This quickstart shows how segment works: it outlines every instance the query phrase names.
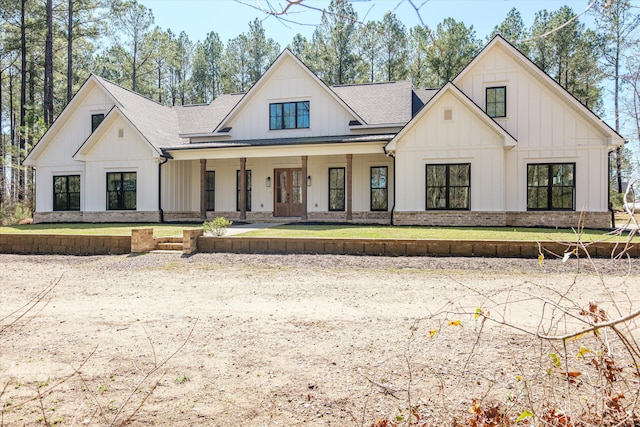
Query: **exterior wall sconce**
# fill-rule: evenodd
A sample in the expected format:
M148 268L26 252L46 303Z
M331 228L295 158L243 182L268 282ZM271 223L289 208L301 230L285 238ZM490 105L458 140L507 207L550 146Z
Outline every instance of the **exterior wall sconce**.
M271 187L271 177L267 177L266 180L266 187Z
M307 176L307 186L311 186L312 182L311 176Z

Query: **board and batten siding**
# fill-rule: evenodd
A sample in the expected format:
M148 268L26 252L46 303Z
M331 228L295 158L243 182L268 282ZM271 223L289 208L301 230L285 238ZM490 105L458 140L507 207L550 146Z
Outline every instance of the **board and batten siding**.
M448 164L471 163L471 197L470 208L474 211L503 211L505 207L504 195L505 169L505 150L502 136L492 129L476 113L472 111L449 91L441 97L402 138L398 140L396 149L397 211L424 211L426 207L426 164ZM452 120L444 120L444 110L451 110Z
M110 97L93 83L89 83L93 86L79 96L82 98L76 100L78 108L68 110L68 116L63 118L59 125L51 128L52 134L47 135L47 138L55 138L55 144L48 144L38 156L38 165L36 171L38 191L36 191L36 212L51 212L53 208L53 176L70 175L80 175L81 185L81 210L85 209L86 180L85 173L85 163L71 158L91 133L91 114L107 114L114 104Z
M122 118L118 117L107 128L102 130L103 135L95 145L85 154L86 170L85 188L90 190L80 194L85 200L85 210L93 212L106 210L106 174L110 172L136 172L137 188L136 194L137 196L136 211L158 211L158 159L154 157L154 149Z
M355 118L313 78L291 58L286 58L271 73L267 81L250 93L251 98L225 126L231 126L234 140L257 139L292 138L318 136L343 135L350 133L348 123ZM269 130L269 103L293 102L298 101L310 101L310 128L304 129Z
M576 210L603 212L608 209L607 192L608 175L607 170L607 136L587 118L587 114L568 101L567 95L554 83L536 74L537 70L522 66L522 59L514 57L507 49L497 44L456 80L455 84L478 105L484 109L486 104L486 87L506 86L507 100L507 117L494 119L517 140L517 146L507 153L506 164L506 211L527 211L527 165L533 163L576 163Z

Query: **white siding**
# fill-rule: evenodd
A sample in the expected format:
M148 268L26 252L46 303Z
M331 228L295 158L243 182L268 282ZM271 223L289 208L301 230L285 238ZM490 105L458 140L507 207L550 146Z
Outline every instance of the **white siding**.
M86 210L87 204L86 195L95 192L95 190L88 191L85 172L85 163L71 159L72 157L91 133L91 114L107 114L114 104L108 95L93 82L89 82L85 92L78 99L74 99L75 108L65 110L67 115L51 129L52 133L47 135L47 139L52 139L46 147L38 156L36 174L36 212L50 212L53 208L53 176L64 175L81 175L81 210Z
M576 163L576 210L597 211L606 211L608 206L607 197L607 137L564 97L559 95L556 89L551 88L552 83L542 81L498 43L470 68L463 72L455 84L479 106L484 109L486 88L494 86L507 86L507 117L495 120L517 140L517 147L508 153L506 171L506 211L526 211L527 163L554 163L567 162Z
M121 118L119 118L104 130L104 135L96 143L86 155L86 188L90 190L83 193L80 197L85 199L85 210L93 212L106 210L106 172L137 172L137 211L156 211L158 207L158 161L153 157L154 151L148 143L132 128ZM123 137L119 137L119 129L123 129Z
M448 92L443 95L397 143L396 155L397 203L396 210L401 211L423 211L426 207L426 164L446 164L471 163L471 211L504 211L504 165L505 151L502 137L491 128L452 93ZM444 120L444 109L452 110L452 120Z
M272 73L267 81L250 94L251 98L248 103L244 104L237 114L226 126L231 126L233 138L237 140L252 139L291 138L317 136L342 135L350 133L348 123L355 118L315 80L291 58L285 58ZM304 129L269 130L269 103L295 102L293 101L310 101L310 128Z

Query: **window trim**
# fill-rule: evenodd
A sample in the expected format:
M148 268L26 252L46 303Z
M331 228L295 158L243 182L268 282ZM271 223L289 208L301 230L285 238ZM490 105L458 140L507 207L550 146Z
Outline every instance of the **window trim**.
M493 86L485 88L485 111L489 117L496 119L499 118L507 118L507 88L506 84L501 86ZM489 90L496 90L498 89L504 89L504 102L503 100L504 108L504 115L491 115L489 112L489 107L488 94ZM493 101L494 109L495 112L495 106L496 106L502 103L502 102Z
M471 163L437 163L433 164L425 164L425 211L441 211L445 210L456 211L471 211ZM450 166L468 166L468 186L455 186L452 188L468 188L467 207L450 207L451 203L450 196L450 191L452 187L450 183ZM429 188L435 188L438 186L429 186L428 179L429 176L427 168L435 166L445 166L445 207L440 208L438 207L428 207L428 192Z
M328 210L335 212L344 212L346 209L346 167L328 167ZM341 190L342 194L342 208L332 208L331 200L332 190ZM342 186L333 188L331 185L331 172L334 170L342 170Z
M81 193L80 189L81 181L81 174L71 174L67 175L53 175L53 181L52 179L53 189L53 202L52 211L79 211L82 209L80 207L81 203L80 199ZM57 194L65 194L66 200L66 207L62 209L57 208L56 197ZM69 178L73 178L77 177L78 181L78 192L69 192ZM63 192L59 193L56 192L56 178L65 178L65 188ZM78 194L78 204L77 208L71 208L71 201L70 194Z
M98 128L100 124L104 121L105 115L104 113L94 113L96 114L91 114L91 133L92 133ZM96 123L96 119L101 116L100 120Z
M215 211L215 181L216 183L215 174L215 170L207 170L205 173L205 201L206 211ZM213 188L210 188L209 183L209 178L211 175L213 178Z
M137 210L137 183L138 185L137 172L135 171L124 171L120 172L106 172L106 210L111 211L133 211ZM133 192L135 195L135 207L124 207L125 201L125 197L126 193L132 193L132 191L126 191L123 186L119 192L122 193L120 196L123 202L123 206L110 207L109 202L109 196L110 192L109 187L109 175L115 175L119 173L121 183L124 183L124 174L135 174L136 180L136 188Z
M252 169L245 169L246 181L246 195L245 212L251 212L252 184ZM236 211L239 212L240 210L240 170L236 170Z
M306 100L307 101L296 101L276 103L269 103L269 130L282 130L305 129L310 128L310 101ZM295 112L293 115L295 122L294 127L287 127L285 117L285 105L295 105ZM305 104L306 104L306 125L299 123L300 115L299 106ZM279 119L279 127L274 127L274 119ZM280 110L274 112L274 108Z
M563 211L568 212L575 211L576 199L576 162L543 162L539 163L526 163L526 183L527 187L526 196L526 201L527 211ZM557 208L553 207L553 187L562 188L567 186L554 186L552 176L552 168L559 165L568 166L572 166L572 208ZM533 186L529 185L529 166L547 166L547 186ZM529 197L531 188L547 188L547 208L532 208L529 204Z
M389 196L388 192L389 184L388 180L389 180L388 166L371 166L370 169L370 211L375 212L383 212L388 211L389 207ZM384 187L373 187L373 169L384 169L386 178ZM374 190L384 190L385 196L385 208L373 208L373 194Z

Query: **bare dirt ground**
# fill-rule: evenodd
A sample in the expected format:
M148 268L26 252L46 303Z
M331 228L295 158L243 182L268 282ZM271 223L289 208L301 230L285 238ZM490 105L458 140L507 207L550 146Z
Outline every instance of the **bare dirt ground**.
M586 260L546 260L541 267L536 259L398 258L294 255L287 256L203 254L190 256L147 254L136 256L69 257L0 255L0 426L44 425L299 426L369 426L381 420L400 421L409 419L408 407L417 407L424 425L449 425L466 420L473 401L499 402L509 411L540 407L546 402L566 411L564 397L574 389L588 391L601 384L585 359L574 357L579 348L596 353L589 343L569 342L566 359L562 341L553 348L526 334L526 330L552 335L581 330L579 310L595 301L612 319L640 307L640 262L595 261L602 280ZM564 376L565 366L586 373L568 385ZM640 339L635 321L627 336ZM609 351L623 354L619 344L612 340ZM473 314L479 310L491 317L487 322ZM562 368L548 355L559 354ZM634 370L624 366L632 384ZM582 399L580 411L590 406ZM504 321L523 330L499 324Z

